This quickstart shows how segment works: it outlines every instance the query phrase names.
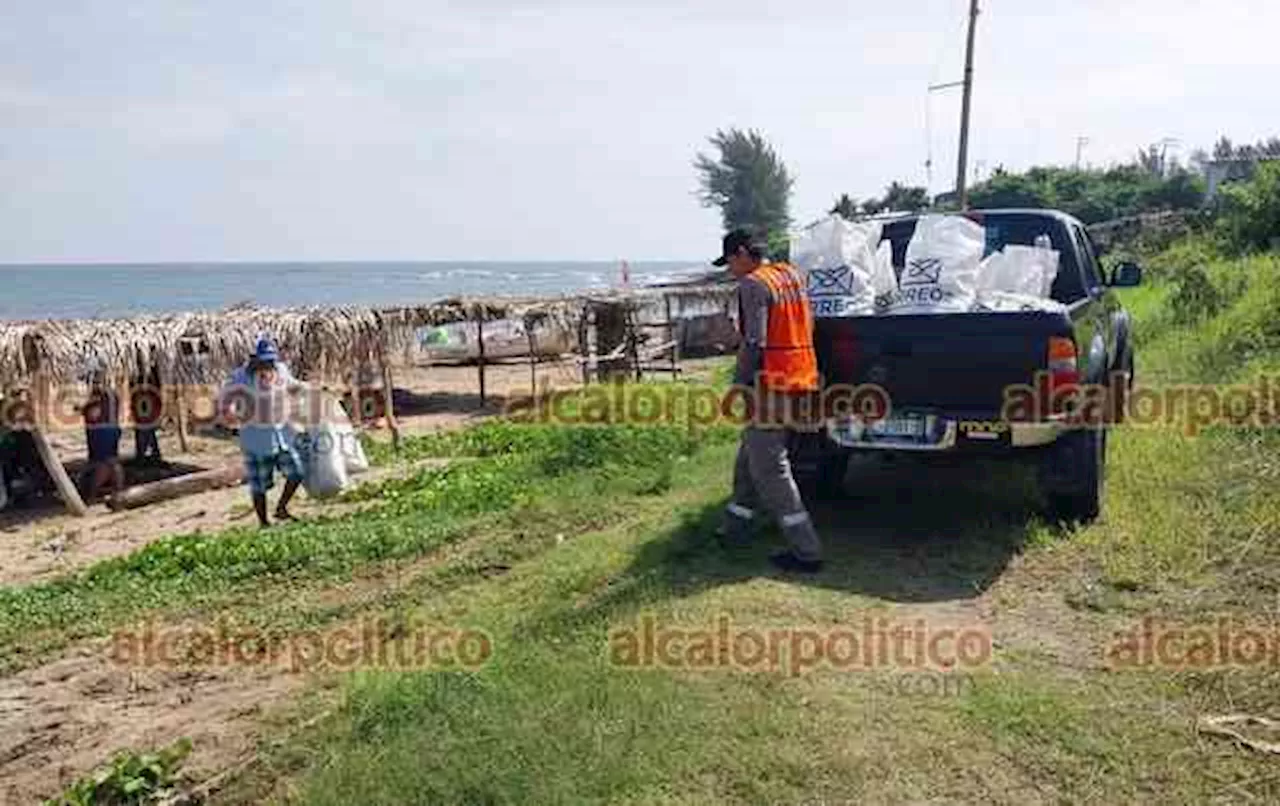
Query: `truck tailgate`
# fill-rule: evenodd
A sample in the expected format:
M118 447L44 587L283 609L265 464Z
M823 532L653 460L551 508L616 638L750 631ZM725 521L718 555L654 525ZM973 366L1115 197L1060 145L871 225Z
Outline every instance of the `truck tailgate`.
M1067 314L1044 312L1003 312L833 318L815 319L815 347L826 386L875 384L887 391L894 410L915 408L992 415L1001 411L1007 387L1034 383L1037 372L1046 369L1049 338L1056 336L1071 338L1072 326Z

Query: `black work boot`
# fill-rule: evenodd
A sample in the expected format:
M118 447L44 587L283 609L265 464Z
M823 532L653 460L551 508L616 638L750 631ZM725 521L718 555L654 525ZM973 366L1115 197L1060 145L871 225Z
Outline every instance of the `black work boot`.
M818 559L807 560L799 557L789 550L771 556L770 561L775 567L784 572L811 574L821 572L823 565L822 560Z

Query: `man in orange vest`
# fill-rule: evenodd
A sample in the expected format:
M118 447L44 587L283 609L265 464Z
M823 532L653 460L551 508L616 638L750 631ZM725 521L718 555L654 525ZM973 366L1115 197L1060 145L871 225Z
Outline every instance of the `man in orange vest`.
M817 365L813 344L813 320L804 283L795 269L786 263L765 261L766 247L763 240L747 230L735 229L724 236L721 256L712 264L726 267L738 281L739 324L741 336L734 384L750 392L749 397L757 403L744 430L735 464L732 501L727 507L719 534L727 545L743 545L761 503L778 519L791 548L770 558L774 565L786 571L814 573L822 569L821 544L793 476L787 448L798 401L814 395L818 388Z

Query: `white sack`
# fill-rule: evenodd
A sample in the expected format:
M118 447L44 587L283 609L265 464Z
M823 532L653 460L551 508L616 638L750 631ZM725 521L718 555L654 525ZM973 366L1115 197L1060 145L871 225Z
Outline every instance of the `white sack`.
M892 315L966 312L975 303L978 268L985 248L985 233L982 226L963 216L926 215L920 218L907 248L905 266L885 312Z
M877 298L886 298L898 289L898 282L892 262L892 245L890 241L882 240L876 250L872 275L872 286Z
M791 262L805 279L806 288L815 317L836 317L870 315L874 310L877 284L876 247L881 236L882 224L878 222L850 222L837 215L832 215L800 233L791 242ZM881 275L878 282L884 283Z
M352 424L349 422L334 424L334 433L339 442L340 450L344 460L346 470L348 474L355 474L362 473L368 470L370 465L366 454Z
M307 463L304 485L310 497L321 499L331 497L340 493L349 485L346 462L337 430L332 423L325 422L309 427L306 432L308 440Z
M1049 298L1060 260L1060 253L1056 250L1010 244L999 252L994 253L980 264L977 282L978 293L987 291Z
M336 396L308 384L303 384L303 388L292 400L291 416L288 425L289 436L304 458L304 487L312 498L326 498L335 495L350 486L349 473L367 470L368 462L349 417Z
M997 291L983 291L978 292L971 311L977 313L1022 312L1067 312L1067 306L1045 297Z

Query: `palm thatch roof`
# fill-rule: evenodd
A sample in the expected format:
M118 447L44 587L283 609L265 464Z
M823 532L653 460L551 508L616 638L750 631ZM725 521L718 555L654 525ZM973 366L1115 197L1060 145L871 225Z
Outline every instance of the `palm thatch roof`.
M363 364L389 360L413 346L418 328L478 320L521 319L575 329L591 306L652 304L666 297L724 299L733 293L732 286L710 285L678 288L649 288L554 297L454 298L416 306L263 308L244 305L213 312L137 316L128 318L24 321L0 321L0 389L27 385L41 371L54 383L74 383L93 367L113 382L145 375L155 368L162 383L206 383L219 381L250 355L259 336L269 334L297 372L308 378L347 375Z

